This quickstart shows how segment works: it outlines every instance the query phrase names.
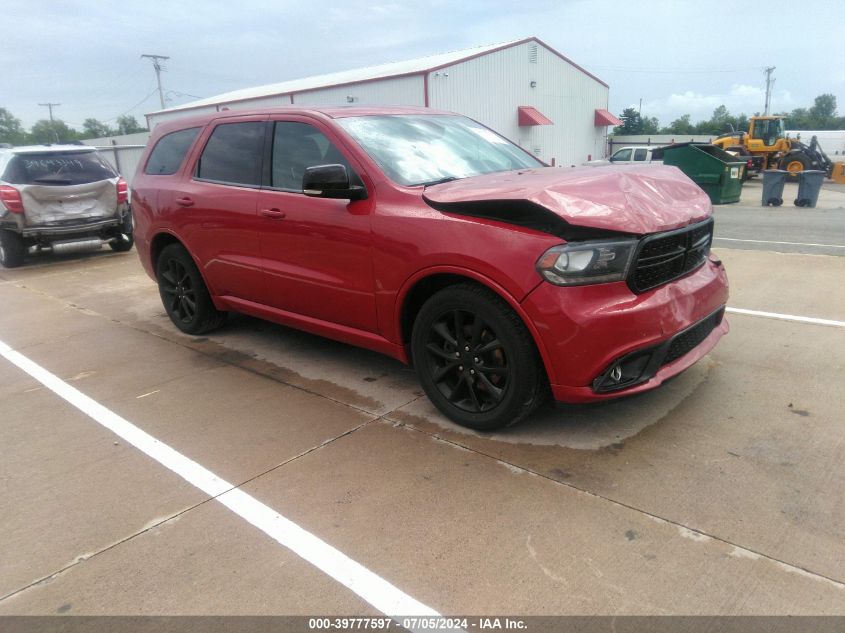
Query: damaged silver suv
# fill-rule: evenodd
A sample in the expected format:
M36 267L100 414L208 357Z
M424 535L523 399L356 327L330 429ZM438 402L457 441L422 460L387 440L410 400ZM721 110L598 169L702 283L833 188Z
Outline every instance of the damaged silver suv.
M129 251L134 243L132 219L128 202L128 185L94 148L80 145L42 145L0 149L0 265L10 268L22 265L26 255L42 252L65 253L96 250L107 244L115 251Z

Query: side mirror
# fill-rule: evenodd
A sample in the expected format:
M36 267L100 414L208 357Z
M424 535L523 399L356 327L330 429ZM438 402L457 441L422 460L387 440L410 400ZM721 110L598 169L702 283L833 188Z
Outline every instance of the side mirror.
M302 186L303 192L306 196L324 198L358 200L367 198L366 190L363 186L355 185L350 185L348 173L345 166L338 164L329 164L312 166L305 169Z

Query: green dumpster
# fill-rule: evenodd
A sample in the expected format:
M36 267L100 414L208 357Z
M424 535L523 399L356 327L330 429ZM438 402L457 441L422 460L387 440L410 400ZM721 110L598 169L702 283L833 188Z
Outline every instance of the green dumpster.
M733 203L739 201L741 193L746 162L740 160L715 145L689 142L671 145L663 148L663 164L676 166L704 190L710 198L713 204Z

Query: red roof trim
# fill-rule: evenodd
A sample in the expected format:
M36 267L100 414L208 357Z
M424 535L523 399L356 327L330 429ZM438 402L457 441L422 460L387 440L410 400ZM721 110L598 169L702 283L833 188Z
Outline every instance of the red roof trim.
M552 125L553 122L535 108L530 106L518 106L518 125L521 126Z
M606 109L595 109L594 125L599 127L608 126L615 126L622 125L623 121L616 117Z

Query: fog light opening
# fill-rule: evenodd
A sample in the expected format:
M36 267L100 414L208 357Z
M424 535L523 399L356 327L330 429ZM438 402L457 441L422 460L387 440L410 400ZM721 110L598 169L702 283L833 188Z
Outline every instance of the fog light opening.
M600 375L594 382L594 390L599 392L621 389L641 382L646 378L645 373L652 356L652 351L630 354L618 360Z

